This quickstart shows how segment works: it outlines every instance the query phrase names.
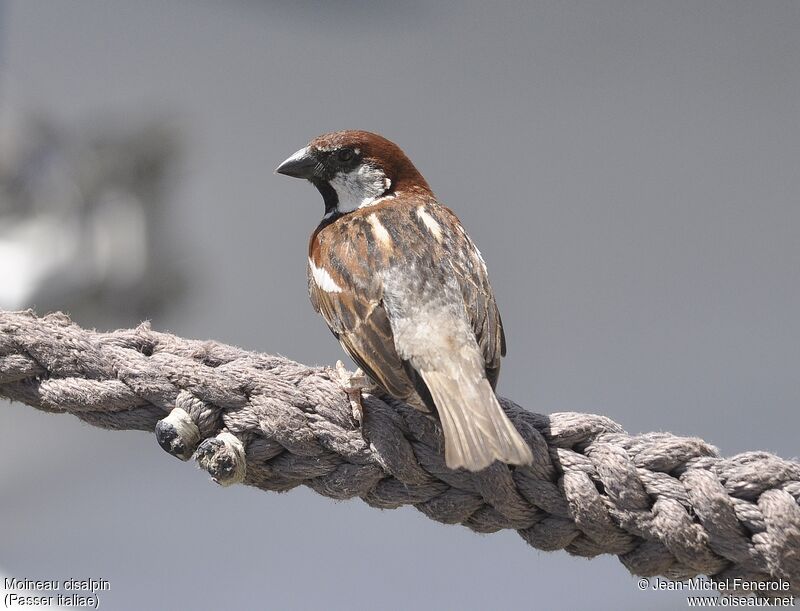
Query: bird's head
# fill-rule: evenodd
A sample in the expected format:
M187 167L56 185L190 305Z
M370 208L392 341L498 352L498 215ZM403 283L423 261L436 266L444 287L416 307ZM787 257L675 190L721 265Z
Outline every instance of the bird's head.
M325 217L351 212L356 209L374 204L380 200L406 191L431 192L428 184L399 147L381 136L366 131L348 130L321 135L291 156L276 168L276 173L308 180L317 187L325 201Z

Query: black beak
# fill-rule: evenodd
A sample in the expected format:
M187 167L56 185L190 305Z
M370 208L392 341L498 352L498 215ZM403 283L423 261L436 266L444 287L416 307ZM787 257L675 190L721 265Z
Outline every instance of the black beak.
M288 158L275 169L275 173L286 175L292 177L309 179L314 175L314 171L318 163L316 157L309 147L305 147Z

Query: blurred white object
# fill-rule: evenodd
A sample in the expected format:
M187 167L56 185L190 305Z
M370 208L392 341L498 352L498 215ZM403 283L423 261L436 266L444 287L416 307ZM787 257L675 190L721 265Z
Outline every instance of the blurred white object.
M0 308L11 310L21 309L32 303L38 289L52 274L60 270L65 263L75 259L79 249L79 229L69 226L69 218L65 224L55 215L43 215L4 223L4 227L0 228L0 287Z
M159 260L158 219L165 200L168 177L176 151L174 133L161 123L146 124L133 130L114 128L111 122L105 128L91 127L77 132L58 129L45 120L21 118L7 107L0 109L0 309L16 310L28 307L70 309L124 305L126 310L148 309L150 314L163 297L164 287L176 284L163 260Z

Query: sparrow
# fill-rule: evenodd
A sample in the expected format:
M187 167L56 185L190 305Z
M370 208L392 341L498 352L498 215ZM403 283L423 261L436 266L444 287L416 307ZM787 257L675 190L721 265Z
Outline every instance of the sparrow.
M348 130L321 135L277 166L276 173L311 181L321 194L325 205L324 215L309 240L307 273L310 300L347 353L383 392L422 411L438 414L445 441L445 463L451 469L482 470L497 460L514 466L532 463L531 450L502 409L494 392L507 343L483 257L453 212L438 202L425 179L396 144L372 132Z

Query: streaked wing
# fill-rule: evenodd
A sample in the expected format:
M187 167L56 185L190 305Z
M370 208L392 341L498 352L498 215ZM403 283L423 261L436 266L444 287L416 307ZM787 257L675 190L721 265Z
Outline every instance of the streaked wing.
M469 321L486 364L486 373L494 389L499 375L501 357L506 355L506 342L501 317L489 282L487 269L479 251L467 234L459 228L460 235L451 237L459 243L463 239L460 247L453 247L450 262L461 290ZM430 212L437 216L449 215L452 225L460 227L460 223L453 213L443 206L438 206Z
M314 309L322 315L329 327L345 350L362 370L394 397L406 399L412 396L415 389L395 348L391 327L382 303L381 285L376 282L358 282L358 289L353 285L357 281L351 273L361 271L351 269L347 275L339 274L335 267L330 270L340 291L324 291L315 281L309 264L308 280L309 294ZM335 253L332 259L336 260Z

